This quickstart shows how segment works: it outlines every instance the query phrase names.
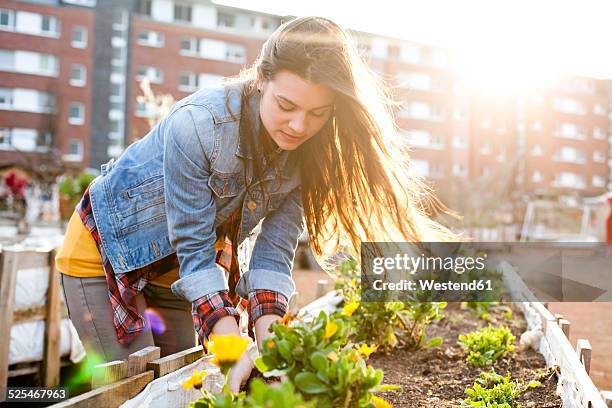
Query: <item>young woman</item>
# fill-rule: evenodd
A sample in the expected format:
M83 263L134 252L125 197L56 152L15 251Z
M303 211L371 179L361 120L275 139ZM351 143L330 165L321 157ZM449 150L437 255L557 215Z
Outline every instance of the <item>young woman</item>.
M247 307L259 346L272 322L283 316L295 287L291 274L298 238L306 227L315 255L330 254L345 244L358 252L361 241L435 241L450 238L452 233L428 218L427 209L436 204L420 180L409 171L406 154L394 147L396 131L392 118L390 99L363 62L348 34L334 22L321 17L303 17L284 24L266 41L255 64L219 88L202 89L177 103L170 112L147 136L128 147L121 157L102 166L101 175L94 180L69 223L66 237L57 259L70 316L89 354L108 360L121 358L148 345L160 345L163 355L194 346L193 324L202 341L212 334L239 333L237 307ZM261 228L252 250L248 271L240 275L235 249L261 221ZM246 353L232 372L230 387L236 391L254 365Z

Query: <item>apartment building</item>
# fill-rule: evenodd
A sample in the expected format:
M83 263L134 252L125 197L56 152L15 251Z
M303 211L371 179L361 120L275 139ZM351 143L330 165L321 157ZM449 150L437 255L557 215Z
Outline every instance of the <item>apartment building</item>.
M94 21L94 13L88 1L71 1L39 3L30 3L5 0L0 5L0 163L26 163L33 158L54 156L69 166L81 168L89 161L91 94L91 73L93 61L91 34Z
M110 157L117 157L128 144L144 136L150 128L149 120L157 114L150 104L143 103L140 82L146 77L155 95L168 95L177 101L200 88L235 74L254 61L265 39L279 26L284 17L220 5L207 0L121 0L19 1L3 2L0 23L0 64L5 72L0 82L0 96L0 106L15 92L17 102L9 106L22 106L23 88L37 91L26 98L44 106L34 113L0 110L0 126L3 130L2 147L17 143L21 152L26 144L39 152L53 145L61 150L64 158L95 170ZM599 194L611 188L612 82L568 75L524 94L494 95L471 88L455 70L455 56L449 50L364 32L353 32L358 46L371 68L385 80L401 105L395 112L401 140L409 149L408 154L416 171L429 179L439 191L461 194L473 184L505 186L518 194L549 193L589 195ZM84 48L75 48L73 38L84 38ZM26 123L37 131L24 138ZM44 119L55 132L42 132ZM24 32L39 26L42 34ZM40 21L29 17L32 13L40 15ZM23 64L24 58L37 62ZM47 35L55 29L58 35Z

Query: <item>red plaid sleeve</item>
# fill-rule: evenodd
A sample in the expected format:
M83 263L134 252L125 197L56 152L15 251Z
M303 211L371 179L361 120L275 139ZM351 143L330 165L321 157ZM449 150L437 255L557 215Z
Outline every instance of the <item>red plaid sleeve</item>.
M221 292L212 293L195 300L192 304L192 315L195 329L200 339L201 344L205 344L205 340L210 336L212 329L219 319L226 316L233 316L239 324L239 314L231 302L227 291L219 291Z
M287 311L288 305L288 300L283 294L273 291L260 289L249 293L249 297L250 319L253 324L260 317L264 315L274 314L283 317Z

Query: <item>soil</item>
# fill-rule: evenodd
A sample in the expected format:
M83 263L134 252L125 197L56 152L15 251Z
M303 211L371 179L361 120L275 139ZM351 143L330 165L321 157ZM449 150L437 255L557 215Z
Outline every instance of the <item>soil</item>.
M435 348L417 351L395 350L387 355L378 353L371 356L367 363L384 371L383 383L401 385L401 390L383 393L379 395L393 404L393 407L418 408L458 407L466 397L465 389L472 387L475 379L484 371L489 371L490 368L470 368L466 359L467 354L457 343L458 336L489 324L466 310L460 310L458 304L449 304L447 317L431 325L427 331L428 338L439 336L443 338L443 344ZM556 368L546 368L544 357L532 349L520 350L517 343L517 348L496 362L492 366L498 374L506 375L509 371L513 380L522 380L526 384L533 380L541 381L542 386L527 391L520 395L517 401L523 408L550 408L563 406L561 400L555 393L557 385ZM513 317L509 322L503 319L501 310L490 312L494 321L493 325L506 324L518 340L526 328L526 323L520 311L513 309Z

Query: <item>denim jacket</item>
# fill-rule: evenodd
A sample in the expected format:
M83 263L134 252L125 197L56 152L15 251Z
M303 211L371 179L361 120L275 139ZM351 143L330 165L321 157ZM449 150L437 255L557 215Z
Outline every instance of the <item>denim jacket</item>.
M101 173L90 186L90 194L93 214L104 248L115 272L124 273L140 268L175 252L179 255L180 277L172 286L173 292L191 302L208 294L229 289L224 270L215 263L216 227L222 224L236 209L241 208L241 223L238 243L242 242L261 221L261 229L255 241L247 271L242 276L236 289L238 294L245 298L256 289L274 290L289 298L295 289L291 274L298 238L305 228L301 198L300 180L296 151L282 151L278 157L281 171L269 169L261 180L253 180L253 157L241 143L239 135L240 101L240 85L230 85L227 96L231 114L226 105L226 92L222 87L202 89L176 103L168 115L143 138L129 146L119 159L102 165ZM260 126L258 94L249 101L254 123ZM251 197L246 199L245 170ZM261 196L260 182L267 193Z

